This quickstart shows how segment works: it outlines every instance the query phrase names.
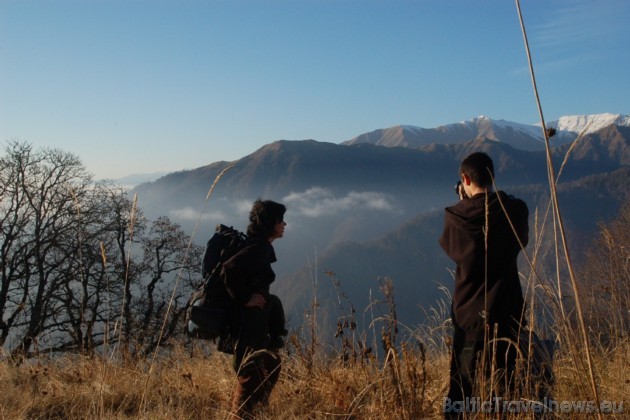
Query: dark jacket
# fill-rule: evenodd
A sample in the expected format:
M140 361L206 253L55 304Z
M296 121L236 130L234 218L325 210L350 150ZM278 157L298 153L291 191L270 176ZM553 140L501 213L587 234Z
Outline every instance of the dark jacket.
M489 324L492 330L497 322L500 336L509 336L508 331L517 327L524 311L524 301L518 274L517 257L520 250L528 244L528 208L523 201L500 191L488 194L487 215L486 211L486 193L478 194L470 198L461 200L455 205L445 209L444 231L439 241L446 254L456 262L455 284L452 306L452 315L454 324L464 331L466 341L482 340L484 336L484 324ZM487 218L487 247L485 232Z
M270 285L275 279L275 274L270 265L277 260L271 243L266 238L258 236L250 236L245 245L239 252L225 262L222 269L222 277L228 292L233 298L235 303L230 316L230 338L235 356L234 361L234 370L239 371L243 359L247 352L268 348L270 344L270 321L273 311L282 310L277 299L272 299L269 293ZM254 293L263 295L267 301L264 308L244 307ZM282 311L281 324L278 328L284 329L284 315Z
M271 263L276 262L276 257L274 249L270 242L265 238L261 236L248 237L247 242L243 248L231 258L224 263L222 270L222 276L228 291L238 304L244 305L251 298L252 294L257 293L267 296L269 293L269 286L275 279L275 274L271 267Z

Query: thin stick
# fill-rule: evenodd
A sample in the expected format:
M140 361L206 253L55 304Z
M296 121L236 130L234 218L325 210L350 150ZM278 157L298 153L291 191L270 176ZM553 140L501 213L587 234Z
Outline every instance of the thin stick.
M546 129L540 100L536 84L534 71L525 27L520 6L519 0L515 0L525 45L531 78L537 105L540 116L546 149L549 177L549 181L554 210L557 220L570 278L575 297L576 309L578 316L580 329L584 342L588 371L594 398L598 407L600 406L599 394L595 378L587 332L583 316L578 287L567 244L564 226L557 199L556 182L549 143L549 136ZM603 418L599 410L597 413L599 419Z
M129 273L131 265L131 260L133 241L134 230L137 214L137 195L135 193L130 211L130 217L128 229L129 231L129 247L126 258L125 267L124 285L123 298L121 303L120 324L118 325L120 329L118 332L119 338L115 346L115 350L111 353L113 358L115 351L121 352L121 341L124 348L124 357L128 357L129 343L129 338L123 330L125 319L125 308L128 298L126 292L129 285ZM116 334L116 328L115 326L114 337Z
M186 266L195 235L200 223L201 217L214 190L219 181L235 164L232 164L223 169L216 177L209 190L206 197L203 210L200 213L190 238L187 248L184 260L177 275L171 296L166 310L158 339L155 345L155 349L153 353L149 370L145 384L140 404L140 412L142 409L146 401L146 393L157 355L172 306L179 284L184 267Z

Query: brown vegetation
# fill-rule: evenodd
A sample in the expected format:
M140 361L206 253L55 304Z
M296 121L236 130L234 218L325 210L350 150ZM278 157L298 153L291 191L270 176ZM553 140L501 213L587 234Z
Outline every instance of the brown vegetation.
M371 349L358 339L351 318L340 324L335 349L326 351L315 334L314 313L306 316L302 332L291 335L283 354L284 362L281 379L272 396L269 406L260 411L259 418L360 419L403 418L442 418L442 405L448 379L447 320L444 308L432 310L431 325L420 326L405 342L398 344L392 283L385 281L382 291L389 303L390 313L382 321L380 349ZM0 365L0 418L13 419L54 418L80 419L84 418L219 419L229 417L230 398L235 381L228 356L216 351L211 342L197 342L189 346L177 346L153 358L139 357L133 360L101 355L48 357L43 356L17 363L6 357ZM630 393L630 341L628 337L629 270L630 206L626 206L617 220L601 228L601 239L583 265L580 287L585 298L584 305L600 402L614 412L606 418L622 418L629 408L622 406ZM539 297L538 304L556 308L558 319L547 328L549 337L556 338L559 348L556 352L553 367L555 379L551 394L555 401L574 403L593 400L582 360L576 360L575 354L583 354L582 343L577 334L569 297L562 306ZM574 407L570 413L554 413L551 418L582 417ZM523 418L523 415L509 414L507 418Z
M204 356L203 348L197 348L193 356L182 349L178 349L159 359L152 365L146 360L125 363L101 357L66 356L54 359L41 358L19 365L3 362L0 366L0 418L13 419L53 418L80 419L86 418L219 419L228 417L229 401L235 378L230 368L229 356L214 351ZM284 364L281 379L272 396L270 406L260 412L260 418L320 418L393 419L442 418L442 400L447 387L448 353L424 355L418 348L401 347L400 352L383 364L371 359L343 360L332 355L324 361L311 365L289 345L290 352L284 354ZM627 399L630 389L627 367L630 363L630 349L626 339L622 344L605 352L597 352L594 358L602 399L617 403ZM575 401L583 392L584 380L577 375L571 360L564 355L556 359L554 369L557 382L553 392L557 401Z

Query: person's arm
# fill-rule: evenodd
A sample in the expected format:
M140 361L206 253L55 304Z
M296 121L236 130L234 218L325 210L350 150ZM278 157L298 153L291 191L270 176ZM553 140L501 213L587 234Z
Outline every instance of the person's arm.
M444 226L442 234L439 240L440 245L448 257L457 262L454 254L455 250L453 249L456 245L458 241L456 237L457 232L452 223L451 220L453 216L447 209L445 212L444 222Z
M517 215L518 213L517 222L515 228L521 244L523 248L527 246L529 238L529 230L528 221L529 213L528 208L525 202L517 198Z

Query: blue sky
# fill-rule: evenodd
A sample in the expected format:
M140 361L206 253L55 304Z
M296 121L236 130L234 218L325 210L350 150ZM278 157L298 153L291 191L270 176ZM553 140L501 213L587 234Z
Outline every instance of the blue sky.
M480 115L523 123L539 122L515 2L508 0L222 0L211 1L61 0L52 1L0 0L0 142L17 139L40 147L57 147L76 154L96 177L115 178L136 173L190 169L221 160L236 160L277 139L310 139L339 143L365 132L401 124L430 128L466 120ZM605 113L630 113L630 101L630 2L626 0L521 0L521 4L546 121L565 115Z

